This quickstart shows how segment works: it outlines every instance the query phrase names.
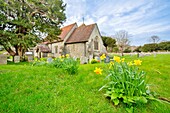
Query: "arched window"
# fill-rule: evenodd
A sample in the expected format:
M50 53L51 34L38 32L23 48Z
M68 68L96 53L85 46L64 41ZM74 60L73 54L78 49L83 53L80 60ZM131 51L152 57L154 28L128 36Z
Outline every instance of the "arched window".
M96 37L94 41L94 50L99 50L99 46L98 37Z

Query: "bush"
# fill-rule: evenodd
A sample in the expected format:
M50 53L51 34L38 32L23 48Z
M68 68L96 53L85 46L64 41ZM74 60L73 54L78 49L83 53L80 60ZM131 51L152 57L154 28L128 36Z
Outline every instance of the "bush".
M133 52L141 52L142 50L142 46L140 46L136 48Z
M170 51L170 41L166 41L168 42L162 42L158 44L159 48L159 50L166 50Z
M142 47L142 51L145 52L151 52L159 50L158 44L154 43L150 44L146 44Z
M127 48L122 52L126 53L130 53L132 51L128 48Z

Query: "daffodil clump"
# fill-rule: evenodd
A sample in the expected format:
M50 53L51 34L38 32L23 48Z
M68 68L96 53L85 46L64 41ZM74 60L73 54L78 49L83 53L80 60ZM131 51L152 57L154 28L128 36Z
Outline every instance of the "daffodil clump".
M133 105L137 104L138 103L146 104L147 103L149 99L153 99L153 96L150 94L149 87L146 82L146 75L144 71L141 70L140 71L138 66L142 65L142 61L138 59L127 63L125 60L125 58L121 58L117 56L114 56L114 61L111 61L109 65L108 74L108 76L106 77L108 81L109 82L100 89L105 88L106 90L105 96L110 98L114 105L117 105L123 102L124 103L127 105L127 109L129 109L133 110ZM101 74L103 70L101 68L97 68L93 71L97 74Z
M91 65L92 64L98 63L101 62L96 59L92 59L91 61Z
M64 55L59 56L60 59L65 58L69 58L71 56L68 54Z
M35 59L35 60L32 65L33 66L45 66L57 68L61 68L69 74L70 74L72 75L77 73L78 72L78 68L79 66L77 61L72 58L71 59L69 54L65 54L67 55L62 55L57 58L54 59L50 62L45 61L45 58L42 58L42 60Z

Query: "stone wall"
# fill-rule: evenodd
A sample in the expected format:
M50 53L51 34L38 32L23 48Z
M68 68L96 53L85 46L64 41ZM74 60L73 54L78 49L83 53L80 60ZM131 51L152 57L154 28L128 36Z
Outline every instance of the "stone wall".
M75 43L73 44L67 44L66 47L67 51L70 55L71 57L75 57L79 58L83 56L87 56L86 55L85 51L86 53L85 48L85 43Z
M105 47L104 47L102 39L98 28L97 26L97 24L92 32L92 34L91 34L89 39L87 43L86 44L87 48L86 49L86 53L89 55L94 56L92 57L99 55L101 53L102 53L106 52ZM94 41L96 37L97 37L99 48L98 46L99 49L98 50L94 50ZM88 46L90 46L90 52L88 47Z
M62 52L62 48L64 47L63 44L63 42L59 42L55 43L52 43L52 50L51 48L51 44L48 44L49 47L52 51L52 55L53 53L54 57L59 57L60 56ZM58 49L56 54L56 46L58 46L57 49Z

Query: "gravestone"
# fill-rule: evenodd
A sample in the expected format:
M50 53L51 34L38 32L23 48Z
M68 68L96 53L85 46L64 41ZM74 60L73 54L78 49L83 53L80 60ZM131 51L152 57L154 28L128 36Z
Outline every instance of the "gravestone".
M93 59L93 55L89 55L89 61L90 63Z
M74 56L73 58L76 62L77 61L77 57Z
M28 56L28 62L34 61L33 60L33 56Z
M99 62L101 62L101 60L99 56L96 56L95 59Z
M144 54L140 53L139 52L139 57L144 57Z
M28 62L34 61L33 60L33 53L31 52L25 52L25 54L28 58Z
M155 58L156 56L156 52L153 52L154 56Z
M0 64L7 64L7 56L5 55L0 55Z
M81 57L80 60L80 64L87 64L88 62L88 58L86 57Z
M54 60L51 58L47 58L47 62L50 63Z
M20 61L20 56L14 56L14 63L19 63Z
M106 56L105 60L104 58L104 63L110 63L110 57L108 56Z

